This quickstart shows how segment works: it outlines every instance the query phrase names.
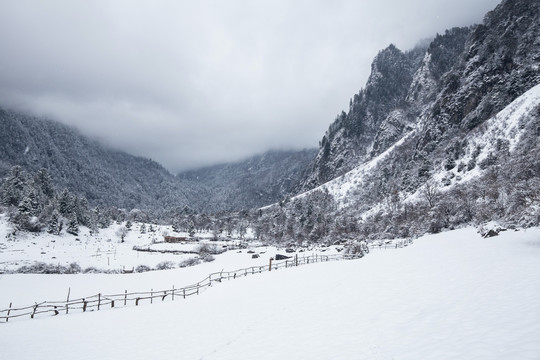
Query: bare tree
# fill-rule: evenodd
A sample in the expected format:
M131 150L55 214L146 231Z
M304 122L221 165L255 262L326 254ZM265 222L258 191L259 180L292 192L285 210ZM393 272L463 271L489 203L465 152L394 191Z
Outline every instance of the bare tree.
M434 181L432 180L428 180L425 184L423 188L421 189L420 193L423 198L427 203L429 207L429 208L433 208L436 204L439 197L439 192L437 187Z

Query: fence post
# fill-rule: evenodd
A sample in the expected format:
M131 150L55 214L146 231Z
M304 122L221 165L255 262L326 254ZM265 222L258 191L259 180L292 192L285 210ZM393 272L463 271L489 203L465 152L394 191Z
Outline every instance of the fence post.
M68 293L66 303L66 314L68 314L69 301L70 295L70 286L68 289Z
M99 312L100 308L101 298L101 293L98 293L98 300L97 309Z
M127 302L127 290L125 290L124 302L124 306L126 306Z
M295 254L295 261L297 267L298 265L298 254Z
M271 271L272 267L272 262L273 258L271 257L270 256L269 263L269 271Z
M153 304L153 289L151 289L151 304Z
M85 312L87 307L87 302L83 297L82 301L83 299L83 312Z
M184 287L183 289L183 298L185 299L186 298L185 289Z
M12 303L11 301L9 307L6 318L6 322L8 322L10 313L12 307Z
M38 307L38 306L37 302L34 307L33 312L31 315L32 320L33 319L35 314Z
M175 292L174 285L172 287L172 301L174 301L174 296Z

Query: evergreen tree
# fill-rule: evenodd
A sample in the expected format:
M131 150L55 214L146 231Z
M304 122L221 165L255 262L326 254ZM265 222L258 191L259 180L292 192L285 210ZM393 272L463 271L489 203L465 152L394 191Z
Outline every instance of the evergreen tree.
M18 206L23 198L26 189L28 185L28 182L26 174L20 166L14 166L0 188L0 199L2 204L8 206Z
M61 219L60 215L56 209L55 209L52 214L49 220L48 225L48 233L55 235L60 235L61 231L63 227L63 223Z
M49 173L46 169L42 168L35 174L34 179L34 186L42 192L48 199L52 199L55 194L54 188L51 177Z
M77 236L79 233L79 224L77 220L77 217L75 213L71 213L69 219L67 229L66 228L67 233Z
M74 205L74 201L73 197L70 192L66 189L64 189L60 196L59 200L58 201L60 214L66 217L70 216L71 214L75 212Z

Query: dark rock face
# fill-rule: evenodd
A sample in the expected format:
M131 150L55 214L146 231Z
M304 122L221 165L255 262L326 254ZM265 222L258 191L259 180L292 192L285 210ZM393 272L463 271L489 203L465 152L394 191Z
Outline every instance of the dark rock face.
M505 0L486 16L483 24L467 28L453 28L434 38L427 48L417 48L404 53L392 45L380 52L373 61L371 74L365 87L351 99L349 112L343 112L330 126L320 143L319 152L306 172L298 190L308 190L337 177L382 153L415 128L421 127L420 134L410 146L415 148L414 159L429 158L435 149L477 127L533 86L540 83L540 2L524 0ZM427 160L425 170L430 167Z

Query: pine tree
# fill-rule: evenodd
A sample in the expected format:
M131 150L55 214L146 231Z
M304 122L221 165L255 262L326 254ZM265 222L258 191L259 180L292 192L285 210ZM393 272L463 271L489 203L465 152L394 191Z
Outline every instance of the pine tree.
M77 217L75 213L71 213L66 231L67 231L67 233L77 236L79 233L79 224L77 220Z
M10 206L18 206L23 198L26 189L28 185L28 182L26 174L20 166L14 166L11 170L8 176L2 184L2 186L0 189L0 200L3 205Z
M75 211L74 206L73 196L71 194L67 189L64 189L58 201L60 214L66 217L71 215Z
M49 173L46 169L42 168L35 174L34 179L34 186L42 192L48 199L52 199L55 193L53 184L52 183L52 179Z
M48 227L48 233L55 235L60 235L63 225L60 215L56 209L55 209L52 214L50 220L49 218Z

